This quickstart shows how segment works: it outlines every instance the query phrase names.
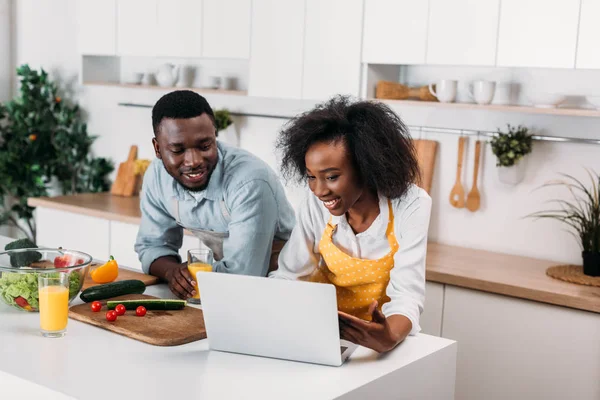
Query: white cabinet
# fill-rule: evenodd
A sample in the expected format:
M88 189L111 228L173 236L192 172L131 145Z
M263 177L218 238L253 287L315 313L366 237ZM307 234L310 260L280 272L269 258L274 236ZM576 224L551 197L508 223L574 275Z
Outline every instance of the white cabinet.
M139 227L138 225L114 221L110 221L110 253L117 261L119 265L142 271L142 267L134 248Z
M60 247L84 252L99 260L104 260L108 258L109 252L109 222L108 220L52 209L37 207L35 213L35 218L37 229L37 236L36 240L40 247L50 247L55 248Z
M305 0L253 0L252 7L251 52L249 78L249 95L254 96L284 98L301 98L302 92Z
M358 96L360 85L363 0L306 0L306 6L303 75L302 99L321 100L327 99L337 94L346 94Z
M219 58L248 59L250 52L251 0L203 0L202 26L203 30L203 35L202 56L208 58Z
M421 332L427 334L435 336L442 336L442 321L444 301L444 285L439 283L431 282L426 282L426 295L423 313L421 314L420 319Z
M157 56L157 48L158 4L158 0L118 0L117 7L117 50L120 55L131 56Z
M496 62L496 51L500 0L429 0L430 6L428 28L427 53L426 61L428 64L493 66Z
M426 53L427 29L429 0L365 0L364 19L364 28L362 58L363 63L380 64L424 64Z
M600 23L597 22L600 15L600 0L581 0L581 8L579 26L576 68L589 68L600 69L600 53L599 49L600 35Z
M116 55L117 9L116 0L88 0L76 2L77 12L77 29L78 49L80 54L93 55Z
M457 375L456 380L456 398L464 400L484 399L488 400L565 399L600 400L600 385L598 379L600 375L600 318L598 314L465 289L446 285L443 321L443 336L458 341Z
M497 66L524 67L573 68L575 64L575 59L580 6L580 0L502 0L500 15L497 62Z
M202 25L203 19L202 4L202 0L158 0L156 45L157 49L156 51L158 56L187 58L196 57L201 57L202 53Z

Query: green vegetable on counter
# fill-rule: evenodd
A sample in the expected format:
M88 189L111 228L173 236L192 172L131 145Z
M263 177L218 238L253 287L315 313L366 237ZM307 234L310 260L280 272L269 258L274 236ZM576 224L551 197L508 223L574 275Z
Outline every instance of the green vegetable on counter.
M118 296L129 294L140 294L144 293L146 286L141 280L124 280L115 282L93 286L86 289L80 294L80 299L86 303L97 300L102 300Z
M149 310L178 310L182 309L186 306L187 302L185 300L167 299L141 299L137 300L121 300L119 301L115 300L111 300L107 301L107 308L110 310L114 309L119 303L125 306L126 310L136 310L138 306L142 306Z

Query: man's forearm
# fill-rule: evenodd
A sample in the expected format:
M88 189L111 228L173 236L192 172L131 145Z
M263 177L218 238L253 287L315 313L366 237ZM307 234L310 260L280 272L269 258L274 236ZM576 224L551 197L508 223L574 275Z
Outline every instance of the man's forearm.
M177 267L181 265L177 257L173 256L164 256L155 260L150 266L149 271L150 275L152 275L164 280L166 280L167 273L171 268Z

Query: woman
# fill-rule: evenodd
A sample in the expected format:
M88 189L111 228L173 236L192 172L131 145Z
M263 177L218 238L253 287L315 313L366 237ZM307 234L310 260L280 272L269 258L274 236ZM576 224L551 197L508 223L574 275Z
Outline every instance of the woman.
M415 185L419 175L416 153L406 127L397 115L384 104L364 101L352 102L346 97L337 97L294 119L285 127L278 142L278 148L283 152L282 165L286 177L296 176L307 181L312 194L299 206L297 223L279 258L279 269L270 276L288 279L301 279L333 284L336 288L342 338L380 352L389 351L409 335L420 331L419 318L423 308L425 292L425 262L431 199L425 191Z

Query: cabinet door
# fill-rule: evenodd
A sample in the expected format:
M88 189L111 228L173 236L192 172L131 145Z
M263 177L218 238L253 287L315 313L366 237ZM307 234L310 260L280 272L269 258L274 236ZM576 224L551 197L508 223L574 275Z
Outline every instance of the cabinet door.
M117 9L116 0L88 0L76 2L77 12L77 33L79 53L89 55L116 55Z
M579 17L580 2L576 0L502 0L500 15L497 62L497 66L567 68L573 68L575 64L575 58Z
M421 315L420 320L421 332L427 334L435 336L441 336L443 307L444 303L444 285L439 283L431 282L426 282L426 295L423 313Z
M450 286L446 284L443 323L443 336L458 341L456 388L456 398L465 400L546 399L600 399L600 385L597 380L600 375L600 318L598 314Z
M139 227L137 224L133 224L114 221L110 221L110 253L117 261L119 265L142 271L142 267L134 248Z
M37 229L37 242L40 247L51 247L53 248L62 247L66 249L78 250L89 254L94 258L101 260L107 259L109 255L109 222L108 220L42 207L37 207L35 213L35 217Z
M491 66L495 65L500 0L430 0L429 22L427 48L427 64L456 65L470 65Z
M363 0L306 0L305 43L304 52L302 97L306 99L319 100L327 99L336 94L349 94L357 97L360 88L361 48Z
M284 98L301 98L302 92L302 81L304 30L305 0L253 0L252 9L252 24L249 84L249 95L254 96Z
M248 59L250 52L251 0L203 0L203 57L212 58L221 58Z
M429 0L365 0L363 45L362 58L363 63L380 64L424 64L426 53L427 29Z
M118 52L120 55L133 56L147 56L152 57L157 55L157 49L158 7L158 0L118 0L117 7L117 40Z
M158 4L157 19L158 23L157 36L157 55L167 57L201 57L202 37L202 23L203 19L202 4L202 0L158 0Z
M600 52L598 48L600 37L600 24L597 22L600 15L600 0L582 0L579 27L576 67L581 68L600 69Z

